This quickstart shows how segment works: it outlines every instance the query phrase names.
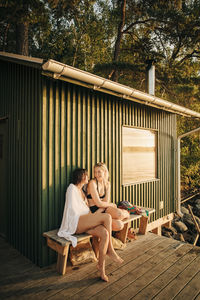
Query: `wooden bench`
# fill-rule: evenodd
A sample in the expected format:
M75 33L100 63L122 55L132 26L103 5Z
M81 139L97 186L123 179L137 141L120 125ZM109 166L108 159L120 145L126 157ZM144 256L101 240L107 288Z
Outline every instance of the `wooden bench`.
M143 235L147 233L147 227L149 219L149 217L154 211L155 213L155 209L151 208L141 208L146 211L147 211L148 215L149 216L139 215L130 215L130 218L123 220L124 226L124 227L121 231L117 232L116 231L115 237L119 239L124 243L126 242L128 230L130 226L132 221L139 219L140 219L139 229L138 233Z
M57 267L56 265L57 272L63 275L66 273L66 269L69 250L69 246L71 245L71 242L66 240L66 239L58 237L57 233L59 229L57 229L46 232L44 232L43 235L46 239L47 241L47 245L52 249L58 253L57 262ZM155 209L149 208L143 208L148 212L148 216L138 215L130 215L130 218L128 219L123 220L124 224L124 228L120 231L114 235L124 243L126 242L128 230L132 221L139 219L140 219L139 232L141 234L146 234L147 230L147 226L149 218L149 215L155 211ZM73 235L77 237L77 242L85 241L85 242L89 241L90 242L91 237L93 236L86 233L83 234Z

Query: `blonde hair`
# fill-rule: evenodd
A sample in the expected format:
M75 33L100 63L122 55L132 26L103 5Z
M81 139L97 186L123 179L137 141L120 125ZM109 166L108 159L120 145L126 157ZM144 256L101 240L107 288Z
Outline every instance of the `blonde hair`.
M99 162L94 165L94 169L98 167L102 169L105 173L105 177L106 181L109 181L109 172L107 167L105 163L101 162Z

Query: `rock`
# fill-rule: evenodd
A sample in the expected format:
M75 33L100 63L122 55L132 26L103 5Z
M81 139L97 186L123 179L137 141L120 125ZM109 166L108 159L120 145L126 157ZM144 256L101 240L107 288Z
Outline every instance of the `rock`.
M199 211L200 209L200 203L198 204L196 204L195 206Z
M163 233L168 232L170 235L175 236L173 235L177 234L177 230L172 226L170 228L168 227L162 226L162 231ZM165 235L164 233L163 235Z
M196 206L191 210L193 210L193 214L199 217L200 217L200 208L199 210Z
M189 214L189 210L183 206L181 208L181 212L184 214Z
M197 222L200 228L200 218L196 216L195 217Z
M177 229L176 231L175 227L171 226L170 228L174 235L177 234Z
M196 228L195 224L191 215L189 214L190 215L185 214L183 217L183 221L186 225L187 227L193 230L195 229L193 228ZM199 226L200 228L200 219L199 217L194 215Z
M174 238L177 240L184 242L185 242L185 240L182 233L177 233Z
M183 217L183 221L186 225L187 226L193 228L194 228L195 225L191 215L189 214L185 214Z
M174 221L174 224L178 231L183 233L184 232L188 230L188 228L184 223L180 221L176 221L175 223Z
M162 235L169 238L173 238L170 232L166 231L162 231Z
M200 207L200 199L196 199L195 202L196 207L198 204Z
M185 240L185 241L191 244L193 244L194 240L195 240L196 234L193 233L189 231L190 232L185 232L184 231L183 236Z

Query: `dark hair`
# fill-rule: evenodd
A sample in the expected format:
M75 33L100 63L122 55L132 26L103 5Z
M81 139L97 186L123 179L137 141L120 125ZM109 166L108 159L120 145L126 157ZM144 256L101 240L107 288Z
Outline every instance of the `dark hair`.
M72 174L72 183L74 184L78 184L82 181L83 177L83 176L88 174L87 170L82 168L78 168L74 170Z

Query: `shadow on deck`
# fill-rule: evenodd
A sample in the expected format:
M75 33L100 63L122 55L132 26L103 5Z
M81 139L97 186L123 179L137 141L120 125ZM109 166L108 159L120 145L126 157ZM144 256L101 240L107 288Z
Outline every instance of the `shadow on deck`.
M124 250L117 253L124 259L124 263L120 266L108 259L106 265L106 270L109 277L109 283L102 282L99 278L96 269L95 263L84 265L77 270L68 269L68 273L63 276L56 274L55 265L41 269L34 265L1 239L0 240L0 299L43 299L59 300L62 299L115 299L141 299L139 300L148 299L166 300L175 299L196 299L200 300L200 248L174 240L148 233L146 236L139 236L137 240L128 244Z

